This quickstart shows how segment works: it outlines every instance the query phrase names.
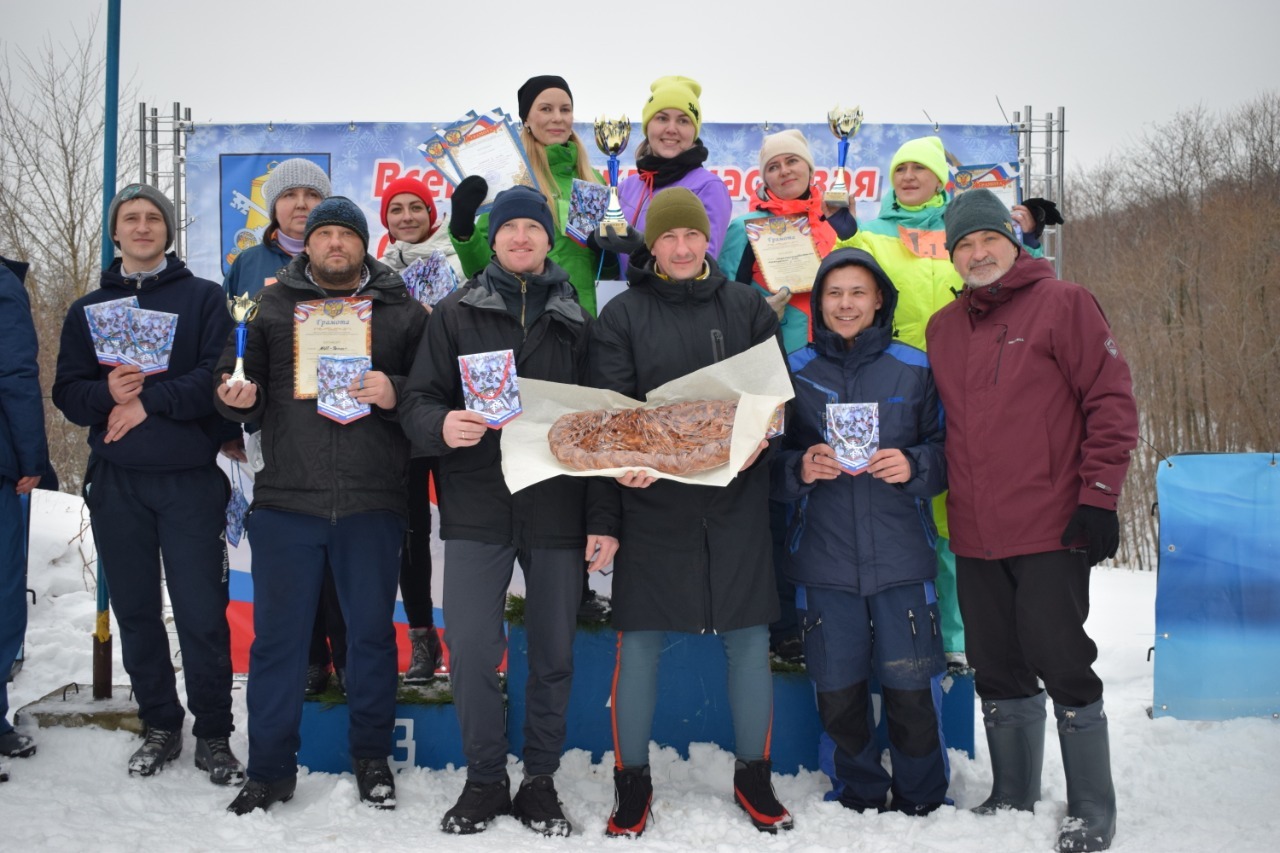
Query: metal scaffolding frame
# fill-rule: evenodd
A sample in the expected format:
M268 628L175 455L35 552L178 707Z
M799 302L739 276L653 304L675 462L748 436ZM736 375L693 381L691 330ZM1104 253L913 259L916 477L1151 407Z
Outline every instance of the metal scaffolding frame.
M1010 131L1018 137L1018 160L1024 198L1042 197L1062 206L1065 193L1065 166L1064 153L1065 131L1065 109L1058 106L1056 113L1046 113L1043 119L1034 119L1031 105L1027 105L1024 111L1014 111ZM1046 258L1054 264L1056 275L1061 278L1064 246L1062 230L1064 226L1047 226L1040 241ZM1042 171L1036 172L1036 162L1041 164Z
M180 258L185 258L185 232L190 221L187 215L186 188L186 153L187 137L193 130L190 108L183 108L179 102L173 102L171 116L160 117L157 107L148 108L146 103L139 103L138 122L141 183L149 184L167 195L174 204L176 224L173 249ZM166 158L166 169L161 169L161 158Z

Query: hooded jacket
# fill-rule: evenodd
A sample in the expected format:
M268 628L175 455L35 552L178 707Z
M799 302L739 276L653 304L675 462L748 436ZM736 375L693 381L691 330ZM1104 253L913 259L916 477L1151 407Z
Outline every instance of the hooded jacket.
M224 279L223 285L228 297L234 297L243 295L256 296L266 283L278 279L281 270L290 264L293 258L281 248L274 238L268 238L265 242L248 248L237 255Z
M305 276L310 259L304 251L282 270L278 283L260 290L257 315L249 322L244 362L246 376L258 386L256 402L252 409L234 409L218 401L219 410L232 421L260 423L265 468L255 476L253 505L335 519L366 512L385 511L406 515L409 444L397 421L412 358L427 322L427 311L410 297L399 275L367 254L364 260L371 277L353 296L371 299L371 369L388 374L395 387L398 405L393 411L376 408L366 417L342 425L318 413L316 400L294 398L294 306L299 302L332 298ZM235 362L235 334L222 336L226 345L206 392L220 384L222 374L231 373Z
M787 578L797 584L844 589L866 597L893 586L934 579L937 568L929 499L946 489L943 413L926 356L922 351L892 340L892 320L898 296L894 285L868 252L842 248L829 255L821 265L810 297L815 341L788 357L795 391L782 449L773 462L773 498L796 503L787 538ZM887 484L866 472L805 484L800 477L803 456L811 446L825 442L825 416L828 403L878 403L880 448L900 449L911 464L911 478L902 484ZM833 270L851 264L871 271L880 288L882 303L872 324L855 338L851 348L825 324L821 309L823 280Z
M524 277L525 291L538 290L531 301L543 308L529 311L525 328L504 299L519 291L520 280L493 261L461 290L447 296L436 307L413 364L402 414L403 427L420 451L439 458L438 487L441 538L477 541L519 548L585 548L587 533L617 536L616 502L606 499L611 486L588 478L557 476L511 494L507 488L501 466L502 429L489 429L477 445L452 449L443 440L443 423L449 412L465 408L458 356L510 349L516 354L516 376L570 384L586 384L587 338L593 319L577 301L566 272L549 261L543 274Z
M613 625L619 630L726 631L773 622L778 612L768 519L768 451L724 487L692 485L661 479L643 490L614 486L622 506L622 532L613 581ZM711 260L707 277L697 281L667 281L650 268L629 270L630 288L610 301L592 330L591 349L593 384L638 399L665 383L777 337L777 316L750 286L726 280Z
M214 367L233 324L222 290L216 283L195 277L177 256L169 253L164 270L141 280L123 278L120 258L101 274L100 288L73 302L63 324L52 395L54 403L73 424L89 427L88 440L92 454L126 468L150 472L182 471L213 463L222 442L237 433L216 413L212 393ZM98 364L84 306L136 296L140 308L179 315L168 370L147 375L139 398L148 417L111 444L103 441L108 418L115 405L106 378L116 366Z
M600 253L575 241L564 233L573 181L577 176L578 146L571 142L544 147L549 169L556 182L556 188L541 188L557 214L553 217L560 230L552 236L552 243L548 258L567 273L579 302L593 318L597 313L596 305L595 282L601 276ZM472 236L466 241L453 240L465 277L474 276L485 268L493 256L488 233L489 213L478 216Z
M988 560L1063 549L1060 536L1080 503L1115 511L1137 436L1138 423L1130 372L1096 298L1080 285L1055 279L1051 263L1020 251L1011 269L995 285L965 290L962 298L942 309L928 324L929 351L940 396L947 413L946 451L950 485L947 507L952 524L951 546L957 555Z
M48 454L44 423L44 414L38 368L38 343L24 281L28 265L0 257L0 477L14 482L26 476L43 476L48 468Z

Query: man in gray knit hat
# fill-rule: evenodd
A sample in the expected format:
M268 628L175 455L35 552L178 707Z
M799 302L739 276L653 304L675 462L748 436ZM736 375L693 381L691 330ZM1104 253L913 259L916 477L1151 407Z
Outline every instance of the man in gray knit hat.
M395 783L386 759L391 754L397 683L397 651L393 619L407 506L409 443L397 420L411 362L427 322L427 311L408 294L401 276L368 255L368 227L362 210L349 199L334 196L312 208L303 235L305 250L280 271L279 282L261 291L258 312L249 324L244 360L246 383L228 382L237 350L230 339L214 374L218 409L231 420L260 423L266 465L255 480L254 509L245 526L253 552L255 639L250 653L248 782L228 809L242 815L292 798L297 780L297 755L309 634L326 572L330 570L347 626L346 688L349 713L349 747L361 801L377 809L395 808ZM354 402L371 406L370 415L340 424L318 412L316 397L298 398L294 383L307 377L316 382L317 363L305 364L293 348L298 304L322 302L325 315L367 324L366 347L340 355L369 357L366 371L346 388Z
M275 281L277 272L303 250L304 231L310 211L321 201L331 195L331 184L328 176L320 166L305 158L292 158L281 162L271 169L263 188L264 201L271 221L263 235L262 243L245 250L238 255L224 281L228 296L248 295L253 297L264 285Z

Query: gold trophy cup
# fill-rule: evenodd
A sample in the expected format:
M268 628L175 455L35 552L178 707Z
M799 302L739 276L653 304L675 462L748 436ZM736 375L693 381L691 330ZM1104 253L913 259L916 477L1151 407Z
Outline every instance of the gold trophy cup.
M598 228L598 235L604 237L626 234L627 222L619 201L617 189L619 182L619 163L618 156L627 147L631 130L631 123L625 115L614 121L603 116L594 121L594 133L597 146L608 158L610 192L607 208Z
M248 381L244 372L244 356L247 338L247 324L256 314L258 307L257 301L248 295L241 295L228 299L228 307L237 324L236 329L236 358L234 370L227 384L242 384Z
M824 203L834 207L849 207L849 190L844 177L850 139L857 134L863 119L863 113L859 105L847 110L838 105L828 113L828 125L832 132L838 138L838 163L834 178L829 190L824 193Z

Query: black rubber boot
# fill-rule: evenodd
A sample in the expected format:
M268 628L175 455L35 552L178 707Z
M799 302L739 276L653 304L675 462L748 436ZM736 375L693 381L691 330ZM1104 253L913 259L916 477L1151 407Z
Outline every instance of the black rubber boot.
M1108 725L1103 708L1103 700L1099 700L1081 708L1055 705L1068 797L1068 813L1060 829L1056 849L1064 853L1082 851L1099 851L1108 849L1115 834L1116 804L1110 764Z
M990 796L971 811L980 815L990 815L1001 809L1033 811L1035 803L1040 799L1046 719L1045 694L1042 690L1033 697L1003 700L986 700L982 701L983 719L993 772L993 784Z

